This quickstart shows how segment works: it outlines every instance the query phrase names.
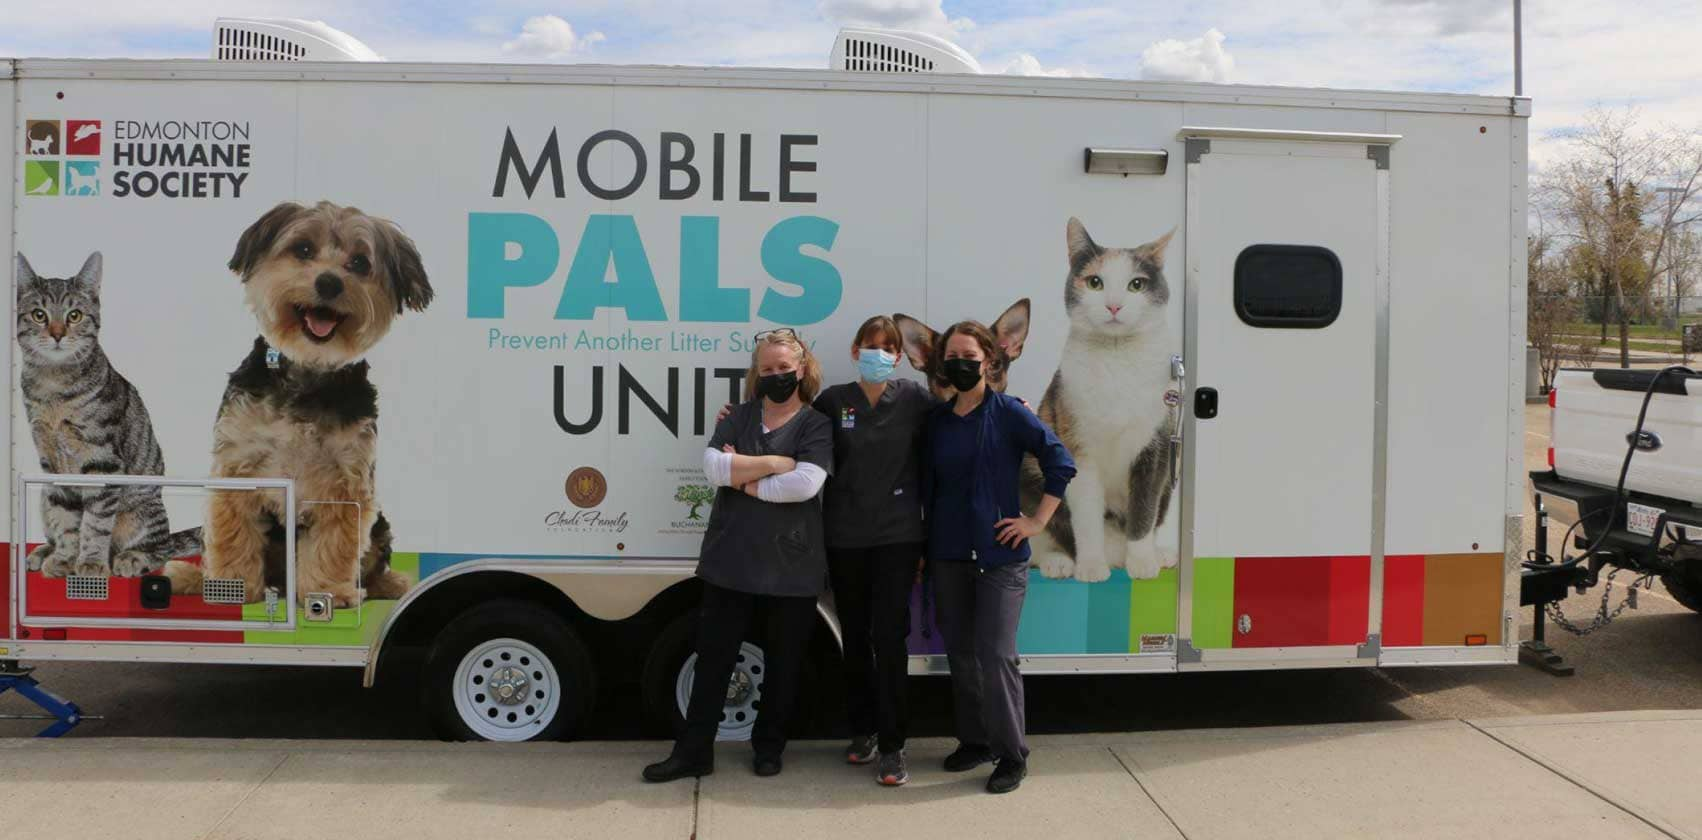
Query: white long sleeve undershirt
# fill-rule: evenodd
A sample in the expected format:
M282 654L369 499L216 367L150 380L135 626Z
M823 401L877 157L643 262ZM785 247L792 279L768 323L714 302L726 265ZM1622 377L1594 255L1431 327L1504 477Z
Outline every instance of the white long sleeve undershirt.
M757 499L773 503L788 503L805 501L817 495L825 484L827 473L822 467L802 461L790 472L768 476L757 481ZM716 486L732 486L732 453L718 451L712 448L705 448L703 469L710 483Z

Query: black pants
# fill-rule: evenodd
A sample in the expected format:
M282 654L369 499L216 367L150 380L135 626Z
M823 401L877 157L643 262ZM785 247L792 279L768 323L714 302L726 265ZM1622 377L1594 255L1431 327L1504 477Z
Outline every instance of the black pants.
M704 582L696 642L697 653L691 697L688 704L685 731L675 744L674 754L698 761L710 761L726 701L728 686L744 639L754 617L763 620L762 648L764 657L759 710L751 741L758 756L780 756L786 744L786 726L795 702L802 661L816 620L816 598L757 595L727 589Z
M1016 647L1018 624L1027 589L1029 563L1019 562L983 571L970 561L946 561L929 563L948 657L954 701L955 728L960 741L967 745L986 745L996 757L1026 760L1024 687Z
M905 747L907 721L905 692L908 669L907 637L910 629L909 602L921 553L920 542L854 549L829 549L828 558L836 611L841 624L848 721L853 735L877 734L881 752L895 752Z

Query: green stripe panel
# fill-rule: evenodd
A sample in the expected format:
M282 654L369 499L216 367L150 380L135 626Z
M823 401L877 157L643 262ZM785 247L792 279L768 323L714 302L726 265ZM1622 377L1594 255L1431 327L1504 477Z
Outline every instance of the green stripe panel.
M1128 628L1128 651L1140 652L1140 637L1144 634L1170 635L1177 633L1178 589L1178 574L1176 568L1162 569L1157 578L1146 580L1132 580L1131 584Z
M297 628L294 632L250 631L244 633L244 641L249 644L262 644L304 646L367 646L396 606L396 600L369 600L359 610L339 609L333 615L333 620L328 622L311 622L306 619L305 611L297 606ZM390 566L416 584L418 579L419 557L418 553L392 553ZM243 607L243 619L264 621L266 616L264 604L250 604Z
M1194 563L1193 592L1192 644L1197 649L1232 647L1234 595L1234 558L1195 558Z

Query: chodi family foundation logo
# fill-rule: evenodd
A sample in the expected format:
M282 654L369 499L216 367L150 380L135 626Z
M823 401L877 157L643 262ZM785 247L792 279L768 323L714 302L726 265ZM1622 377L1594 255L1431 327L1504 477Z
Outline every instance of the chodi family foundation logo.
M24 178L24 195L29 196L96 196L101 194L100 159L103 127L100 120L32 120L25 121Z

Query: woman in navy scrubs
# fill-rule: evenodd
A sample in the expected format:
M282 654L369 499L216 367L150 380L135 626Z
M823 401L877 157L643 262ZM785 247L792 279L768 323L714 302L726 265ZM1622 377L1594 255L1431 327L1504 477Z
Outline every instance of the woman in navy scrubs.
M986 786L990 793L1005 793L1017 788L1027 773L1024 694L1016 646L1017 629L1028 583L1029 539L1042 530L1055 512L1076 469L1072 457L1050 428L1016 399L988 388L982 374L983 363L1001 353L987 328L972 320L949 327L936 344L934 366L958 392L955 398L933 410L928 419L925 499L927 503L928 556L951 673L959 747L945 761L946 770L961 773L992 760L998 763ZM1031 515L1020 509L1019 476L1024 455L1034 455L1044 476L1044 496Z

